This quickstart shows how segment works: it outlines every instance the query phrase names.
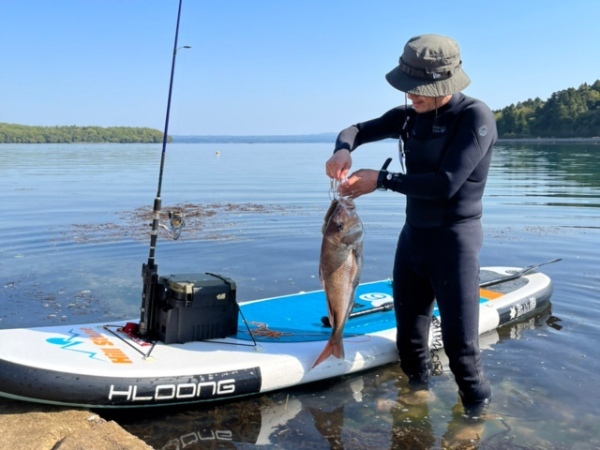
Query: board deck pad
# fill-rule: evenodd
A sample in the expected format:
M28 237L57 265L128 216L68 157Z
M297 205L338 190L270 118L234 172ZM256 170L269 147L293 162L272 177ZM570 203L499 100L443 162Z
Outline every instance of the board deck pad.
M283 297L276 306L267 301L254 302L240 305L243 317L250 328L253 337L258 341L278 341L295 342L328 340L331 334L331 327L325 327L321 321L321 317L327 314L327 308L326 299L323 291L301 293ZM378 306L383 303L388 303L392 301L392 288L391 281L384 280L376 282L359 285L356 291L354 312ZM348 320L344 330L344 336L348 337L389 328L390 321L394 321L393 313L385 313ZM252 339L242 319L238 326L238 339Z
M321 318L327 315L326 298L323 291L300 293L282 297L278 297L279 301L276 306L272 303L267 301L252 302L240 305L242 313L238 327L237 339L276 342L300 342L328 340L331 334L331 328L323 325ZM359 285L356 291L354 308L351 312L355 313L393 302L392 280L388 279ZM349 319L344 328L344 337L347 338L375 332L395 327L395 315L393 309ZM492 301L526 284L528 279L522 278L480 290L480 304ZM497 272L482 270L479 276L482 282L498 278ZM439 317L439 312L436 305L433 314Z

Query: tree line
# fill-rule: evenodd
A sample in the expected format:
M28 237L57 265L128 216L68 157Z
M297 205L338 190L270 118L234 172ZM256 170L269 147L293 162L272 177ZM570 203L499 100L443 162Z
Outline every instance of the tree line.
M56 126L52 127L38 126L29 126L13 124L0 123L0 143L23 143L27 144L42 143L158 143L163 141L163 132L155 129L130 127L104 127L87 126L83 127L77 126ZM171 142L171 136L167 139Z
M500 138L581 138L600 137L600 80L596 80L591 86L585 83L576 89L571 88L553 93L548 100L543 101L539 98L531 99L494 111Z
M531 99L494 111L500 138L585 138L600 137L600 80L596 80L591 86L584 82L578 89L570 88L553 93L548 100L544 101L539 98ZM163 141L163 133L157 129L126 127L103 127L58 126L52 127L30 126L0 123L0 143L157 143ZM167 141L172 142L170 136Z

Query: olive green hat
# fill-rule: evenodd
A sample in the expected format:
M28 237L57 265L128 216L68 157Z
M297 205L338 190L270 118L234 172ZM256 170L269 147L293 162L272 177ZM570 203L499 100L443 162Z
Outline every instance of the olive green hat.
M470 84L470 79L463 70L459 47L455 40L448 37L432 34L427 34L411 38L407 43L399 60L399 65L385 76L388 82L395 88L403 92L426 97L438 97L450 95L460 92Z

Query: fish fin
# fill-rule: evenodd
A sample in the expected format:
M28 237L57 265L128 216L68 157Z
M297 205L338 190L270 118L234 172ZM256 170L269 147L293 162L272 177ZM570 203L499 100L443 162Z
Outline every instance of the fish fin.
M315 367L324 361L330 356L332 355L339 359L344 359L345 353L342 339L332 335L329 339L324 349L311 368Z

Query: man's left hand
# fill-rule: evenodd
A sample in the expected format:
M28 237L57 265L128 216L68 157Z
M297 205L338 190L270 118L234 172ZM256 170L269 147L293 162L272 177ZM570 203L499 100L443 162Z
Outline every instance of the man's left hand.
M340 196L347 197L354 199L362 195L368 194L374 191L376 188L379 171L370 169L360 169L350 175L346 181L338 186L338 193Z

